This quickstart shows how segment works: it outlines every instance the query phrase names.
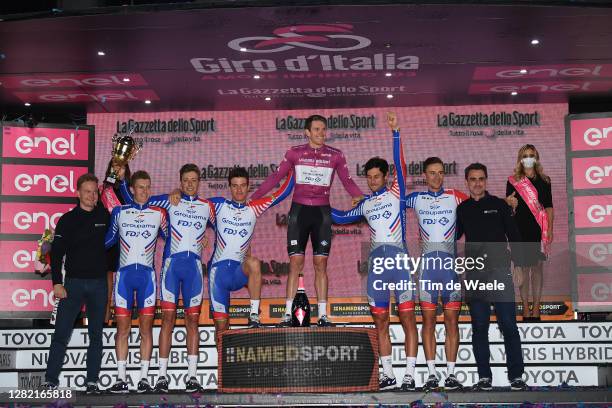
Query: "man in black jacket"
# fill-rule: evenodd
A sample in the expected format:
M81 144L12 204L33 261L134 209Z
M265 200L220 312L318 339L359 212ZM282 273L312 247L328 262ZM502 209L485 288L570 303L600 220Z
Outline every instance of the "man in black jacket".
M107 299L107 270L104 240L109 223L109 214L102 206L98 205L98 179L92 174L81 175L77 181L77 193L79 204L60 218L57 224L51 251L51 266L54 294L59 300L55 329L50 348L47 368L45 386L52 389L57 387L66 349L75 321L85 302L88 321L89 345L87 353L87 383L86 390L88 394L96 394L100 392L97 384L102 359L102 332ZM66 276L62 280L62 265L63 259Z
M459 205L457 211L458 238L465 233L466 259L472 258L479 267L473 268L467 272L464 281L472 323L472 343L480 380L472 387L477 391L492 390L492 374L490 366L489 327L491 302L494 306L498 324L504 338L508 376L512 390L524 390L528 387L523 380L524 366L521 347L521 341L516 322L516 310L513 285L510 268L511 255L507 248L510 241L513 252L519 249L512 243L521 241L519 232L511 216L510 207L500 198L491 195L486 191L487 167L479 163L472 163L465 170L466 184L470 193L470 198Z

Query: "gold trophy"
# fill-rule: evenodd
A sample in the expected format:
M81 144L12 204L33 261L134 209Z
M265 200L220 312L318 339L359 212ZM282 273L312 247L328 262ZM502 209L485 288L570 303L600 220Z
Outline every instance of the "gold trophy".
M115 134L112 139L113 144L112 153L112 159L113 165L124 166L135 157L137 153L141 150L142 144L136 142L131 134L123 135ZM111 170L105 181L107 183L113 185L117 182L118 176L112 165Z

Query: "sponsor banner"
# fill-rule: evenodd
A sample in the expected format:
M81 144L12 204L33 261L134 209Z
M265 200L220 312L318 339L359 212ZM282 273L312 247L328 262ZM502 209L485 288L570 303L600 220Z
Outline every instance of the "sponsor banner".
M597 344L524 344L522 347L524 364L564 364L569 361L579 361L584 364L588 363L601 364L612 363L612 344L601 343ZM472 344L462 344L459 348L456 360L458 364L472 365L476 364ZM492 364L506 364L506 353L504 344L492 344L490 348ZM394 345L392 351L393 365L406 365L406 355L403 345ZM445 361L445 355L444 344L436 346L436 361ZM422 365L426 365L425 355L422 353L417 354L417 364Z
M524 377L529 386L559 386L564 382L571 386L598 386L597 366L565 366L561 367L539 366L526 366ZM71 388L84 391L86 380L86 371L63 371L60 375L60 387ZM197 373L198 379L203 388L209 390L217 390L217 369L199 369ZM466 386L472 385L478 381L477 367L459 367L455 368L455 374L459 382ZM169 389L174 390L184 389L187 376L187 370L168 370L169 384ZM493 386L500 387L509 387L506 367L492 367L493 380ZM100 374L99 383L102 389L111 387L117 380L117 370L102 370ZM135 391L136 385L140 378L140 372L136 369L127 370L127 381L130 389ZM427 367L418 367L415 371L416 387L422 387L428 376ZM154 384L157 380L158 375L156 370L150 369L148 378L150 383ZM395 377L401 379L405 372L405 367L394 367ZM447 371L441 366L437 370L438 377L444 381ZM34 380L30 384L24 383L24 388L34 388L39 385ZM44 372L32 373L44 378ZM12 377L8 377L7 387L11 383Z
M570 322L572 323L541 322L536 324L526 323L517 324L522 343L539 343L546 342L555 343L578 342L608 342L612 335L612 323L608 322L594 323L585 324ZM404 333L400 325L392 324L390 327L390 335L392 344L403 344L405 339ZM459 324L459 334L461 343L471 343L472 333L472 328L470 324ZM491 343L503 343L503 337L498 325L492 323L489 327L489 338ZM437 343L444 343L445 339L445 330L443 325L437 325L435 332ZM419 342L422 342L422 340L419 329Z
M558 386L564 383L571 386L595 386L600 385L598 381L597 366L565 366L561 367L541 366L525 366L525 373L523 377L529 386ZM457 380L465 386L470 386L476 383L479 379L476 367L456 367L455 372ZM492 382L494 387L509 387L507 372L506 367L491 367L493 377ZM415 372L415 381L417 387L422 387L429 375L426 367L418 367ZM446 377L446 368L442 365L437 367L437 372L438 378L443 382ZM394 367L394 373L397 378L402 378L405 373L405 367Z
M78 178L89 171L87 167L73 167L51 166L12 164L2 164L2 195L17 196L72 197L76 197L76 183Z
M557 80L555 81L543 81L507 82L501 83L497 82L479 83L472 83L469 88L469 95L492 94L508 94L511 92L516 92L524 94L564 94L574 92L608 92L612 85L612 81L597 81L585 80L581 81L575 80L571 81L565 80Z
M42 234L45 229L55 228L60 217L65 213L71 210L76 205L72 204L36 203L24 203L4 202L0 204L0 233L13 234Z
M111 102L146 101L147 100L156 101L160 99L153 90L147 89L133 89L127 90L115 88L116 89L105 89L103 90L95 89L87 91L75 90L54 90L18 92L14 92L15 96L24 102L37 103L35 102L52 103L101 102L102 103Z
M605 273L600 273L578 274L577 277L578 302L581 306L612 307L612 272Z
M0 350L0 368L33 369L47 366L49 349L40 349L38 350ZM86 367L86 361L87 349L84 348L80 349L69 349L67 350L62 369L81 369ZM173 347L170 352L168 359L168 367L173 368L187 368L188 364L187 349L183 347ZM207 346L199 349L198 367L217 367L217 349L213 346ZM117 360L114 348L105 348L103 352L101 366L104 369L113 369L117 367ZM126 359L128 367L137 367L141 364L140 349L135 347L128 350L128 355ZM154 346L150 360L151 367L159 367L159 348ZM12 367L8 367L2 366L3 362L12 362ZM3 357L4 353L16 353L11 356Z
M370 311L370 306L366 303L331 303L330 306L330 316L371 316Z
M60 388L72 388L78 390L84 390L86 382L87 373L84 371L62 371L59 378L59 384ZM217 369L199 369L196 374L199 382L205 390L213 390L217 388ZM167 372L170 390L184 390L188 377L186 369L178 370L173 370L169 369ZM99 375L98 385L103 389L110 388L118 379L117 374L117 370L102 370ZM127 376L126 380L130 389L135 392L136 386L141 377L139 369L131 369L126 372ZM156 384L158 377L157 370L149 370L148 380L150 384Z
M551 323L541 322L537 324L523 323L518 324L520 337L523 343L589 343L608 342L612 335L612 323L606 322L580 323L576 322L560 323ZM52 329L24 329L22 330L0 330L0 349L48 349L51 343ZM87 348L89 344L87 329L76 328L67 347L73 349ZM200 327L199 334L201 347L214 346L214 327ZM402 327L398 324L390 324L390 337L393 344L399 345L404 344L405 339ZM103 328L103 348L114 348L116 329L112 328ZM472 329L470 324L460 323L459 327L460 343L471 343ZM174 346L178 347L185 344L186 336L184 327L174 327L172 342ZM503 343L503 337L496 324L492 323L489 328L490 343ZM136 348L141 344L137 328L132 328L128 339L129 347ZM443 344L445 340L445 330L442 325L438 325L435 332L436 343ZM153 344L157 348L160 327L153 327ZM367 325L356 325L356 327L373 327L372 323ZM421 324L418 328L420 333Z
M268 308L269 312L269 317L273 319L279 319L284 316L286 309L286 304L276 303L270 303ZM318 316L318 305L311 303L310 308L311 306L311 324Z
M0 310L7 312L32 311L52 311L55 301L53 292L52 282L49 278L44 280L4 280L0 286Z
M574 219L576 228L612 227L612 195L597 195L595 196L582 196L574 197Z
M574 158L572 160L573 186L573 190L587 189L608 188L612 188L612 177L610 177L612 170L612 156L608 156L604 157Z
M2 241L0 245L0 273L6 272L10 273L19 272L34 272L34 262L36 258L37 241Z
M581 363L612 364L612 345L607 343L579 344L527 344L522 347L525 364L563 364L569 361L580 361ZM47 366L48 349L36 350L0 350L0 368L5 369L30 370ZM86 367L86 359L87 349L67 349L63 366L63 370L80 369ZM198 367L203 368L216 368L218 363L217 347L211 346L200 347ZM188 368L187 348L182 347L173 347L170 353L168 363L169 368ZM476 365L475 361L472 344L462 344L459 348L457 358L457 364ZM491 364L506 364L506 352L503 343L491 344ZM117 363L115 350L107 347L103 352L101 367L106 370L116 368ZM404 344L394 344L392 350L393 365L406 365L406 359ZM129 367L138 367L141 361L139 348L133 347L128 350L127 363ZM159 349L155 347L150 358L152 369L159 366ZM439 344L436 349L436 361L445 361L444 344ZM417 358L417 365L426 365L424 353L418 353Z
M72 74L35 74L8 76L0 76L0 81L3 87L10 89L23 89L30 88L34 89L65 88L79 89L86 88L101 88L118 87L116 88L146 86L148 85L144 78L139 74L135 73L116 73L112 74L98 73L82 74L74 73Z
M323 331L296 329L251 329L226 332L221 339L219 365L219 389L223 392L298 392L311 391L315 392L372 391L378 390L378 355L376 335L374 329L354 328L330 328Z
M588 151L612 149L612 116L607 118L573 119L570 122L571 146L571 151Z
M576 235L575 238L576 263L578 267L603 267L608 268L612 267L612 234L591 234L589 235Z
M53 329L47 329L35 330L26 329L22 330L0 330L0 349L7 348L49 349L53 333ZM89 345L89 340L88 333L86 328L78 328L73 331L71 339L67 347L70 349L81 348L87 348ZM214 327L200 327L199 332L200 342L200 346L214 346ZM103 333L103 347L108 348L114 348L115 342L116 328L104 328ZM186 343L186 332L184 327L175 327L172 336L172 345L179 346ZM128 343L129 347L139 347L140 343L140 338L137 326L133 327L130 332L128 339ZM153 346L157 348L159 337L160 327L153 327Z
M612 64L561 64L557 65L519 66L510 66L476 67L472 80L495 80L528 79L545 79L549 78L560 79L587 78L608 78L612 77Z
M2 157L37 159L85 160L88 160L89 151L89 130L66 129L38 127L34 128L26 127L15 127L7 126L2 128Z

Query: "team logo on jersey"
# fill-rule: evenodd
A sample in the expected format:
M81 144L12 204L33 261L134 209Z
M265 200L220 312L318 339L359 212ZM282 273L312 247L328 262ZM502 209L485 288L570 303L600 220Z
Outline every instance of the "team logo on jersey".
M148 239L151 235L151 234L148 230L144 230L146 231L143 231L141 235L146 239Z
M239 221L241 220L240 213L237 213L237 214L233 216L234 221Z
M143 218L139 216L139 217L135 219L136 224L137 223L141 223L144 222L144 218Z
M200 222L196 222L194 225L194 226L196 229L200 229L202 228L202 224Z
M430 209L434 210L440 208L440 205L436 204L432 204L431 206L430 204Z
M392 215L391 212L387 211L385 211L382 215L385 219L389 219L391 216Z
M192 205L186 209L186 212L192 214L196 212L195 207Z
M439 220L439 224L443 225L444 227L449 221L449 219L445 217L443 217Z
M240 236L244 238L247 234L248 236L248 231L246 229L242 229L239 233Z

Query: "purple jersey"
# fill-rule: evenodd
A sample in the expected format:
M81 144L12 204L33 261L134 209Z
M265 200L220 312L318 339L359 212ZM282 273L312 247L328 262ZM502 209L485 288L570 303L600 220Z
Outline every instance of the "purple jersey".
M340 150L325 145L316 149L307 144L291 147L286 153L284 158L276 172L269 176L253 195L251 199L257 199L262 197L275 186L288 174L289 170L294 169L295 173L295 184L293 198L293 202L305 205L316 206L329 205L330 188L333 181L335 172L337 172L344 187L351 196L358 197L364 195L350 176L345 157Z

